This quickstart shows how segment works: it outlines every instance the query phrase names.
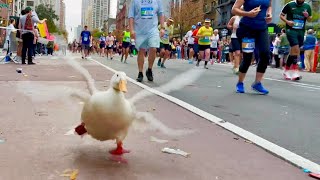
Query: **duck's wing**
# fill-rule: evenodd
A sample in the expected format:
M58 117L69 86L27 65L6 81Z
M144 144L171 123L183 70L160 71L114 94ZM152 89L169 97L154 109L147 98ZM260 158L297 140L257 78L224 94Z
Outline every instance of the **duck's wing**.
M171 136L180 136L190 134L194 132L194 130L184 129L178 130L169 128L159 120L154 117L151 113L143 112L138 112L135 114L135 118L132 124L132 128L141 132L143 132L147 130L158 130L164 134Z
M190 85L193 83L202 76L203 73L207 71L204 70L206 69L192 68L187 71L183 73L180 74L170 81L165 84L160 86L160 87L153 89L146 89L139 92L129 99L130 103L134 104L140 100L140 99L144 99L146 97L151 96L155 94L158 94L154 91L159 91L166 94L170 93L170 92L178 90L183 88L188 85Z

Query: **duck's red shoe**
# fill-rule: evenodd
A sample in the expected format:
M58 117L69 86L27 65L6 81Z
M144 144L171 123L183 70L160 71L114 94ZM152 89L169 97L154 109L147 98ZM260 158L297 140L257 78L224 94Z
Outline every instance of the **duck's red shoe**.
M87 131L85 127L84 123L81 123L80 125L75 128L75 132L79 135L80 135L80 136L85 134L86 132L87 134Z

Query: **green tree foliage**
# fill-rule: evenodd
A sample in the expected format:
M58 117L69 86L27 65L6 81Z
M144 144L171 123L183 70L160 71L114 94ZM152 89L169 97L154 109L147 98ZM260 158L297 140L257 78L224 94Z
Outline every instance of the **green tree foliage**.
M51 5L47 5L41 4L37 6L36 7L36 11L40 20L43 19L47 19L47 21L46 23L48 27L48 31L51 33L58 32L59 30L56 25L55 26L54 20L59 20L59 18L55 13L55 11L53 10Z
M104 33L98 29L94 29L92 32L92 36L95 38L98 38Z

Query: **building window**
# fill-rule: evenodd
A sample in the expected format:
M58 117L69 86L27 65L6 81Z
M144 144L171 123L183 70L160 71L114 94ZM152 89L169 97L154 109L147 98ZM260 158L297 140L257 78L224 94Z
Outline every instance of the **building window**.
M27 3L27 6L32 6L33 8L34 4L34 1L27 1L26 5Z

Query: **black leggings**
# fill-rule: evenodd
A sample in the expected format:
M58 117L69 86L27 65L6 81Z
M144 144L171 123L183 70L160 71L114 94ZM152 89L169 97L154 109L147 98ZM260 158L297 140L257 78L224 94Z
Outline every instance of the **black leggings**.
M268 29L260 30L250 28L252 27L247 26L242 23L240 23L240 25L238 29L237 30L237 36L240 44L242 44L242 39L245 38L251 38L255 39L255 48L258 48L259 52L260 59L259 59L257 67L257 72L261 73L265 73L266 70L270 59L269 50L269 40ZM247 73L248 69L251 64L252 56L253 58L253 53L247 53L243 52L243 60L241 63L239 70L242 73Z

